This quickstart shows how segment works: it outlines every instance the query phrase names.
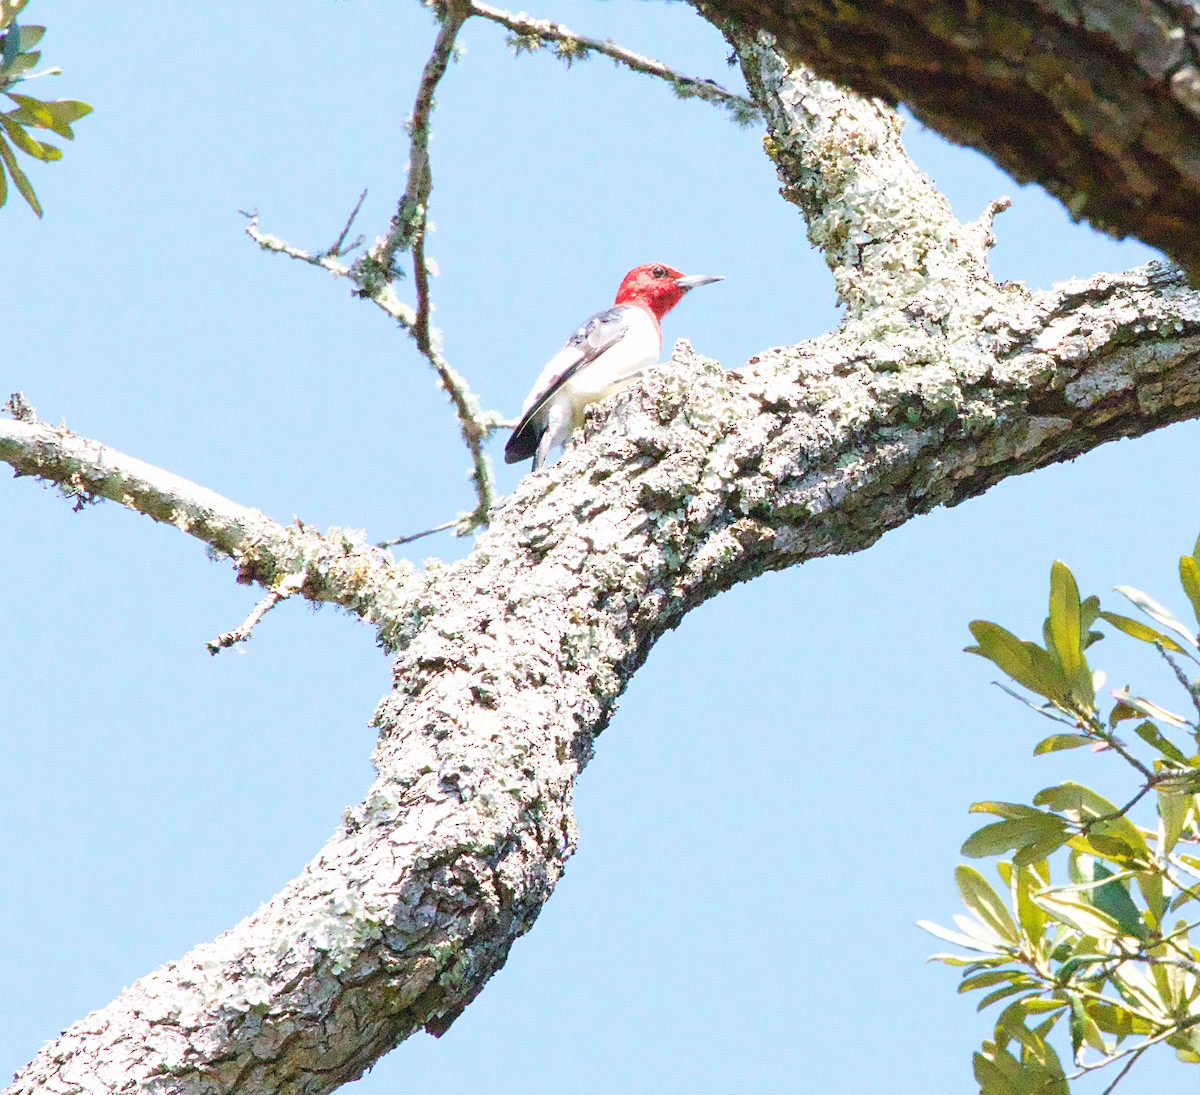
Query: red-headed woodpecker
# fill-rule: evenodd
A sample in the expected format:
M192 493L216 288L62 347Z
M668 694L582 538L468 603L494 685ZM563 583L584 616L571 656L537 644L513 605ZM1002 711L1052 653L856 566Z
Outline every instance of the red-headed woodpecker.
M619 390L645 368L658 362L662 343L660 320L692 288L724 279L718 276L697 275L687 276L667 265L651 263L636 267L624 276L612 307L591 317L575 331L561 350L550 359L524 402L521 420L506 444L505 461L510 464L533 457L533 470L540 468L553 448L564 443L574 429L582 423L586 406Z

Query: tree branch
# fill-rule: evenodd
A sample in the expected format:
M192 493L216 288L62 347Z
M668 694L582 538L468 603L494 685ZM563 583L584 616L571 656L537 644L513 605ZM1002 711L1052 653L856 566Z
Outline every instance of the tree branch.
M429 152L430 128L435 92L454 52L457 35L472 12L462 0L456 0L441 7L439 33L423 71L408 128L410 139L410 159L406 188L386 235L349 267L338 261L362 197L333 247L315 255L259 230L257 213L251 215L246 232L260 247L321 268L353 281L358 296L371 300L413 336L419 350L433 369L457 416L461 435L471 457L476 507L449 524L458 535L467 535L486 524L495 500L494 476L483 446L504 417L497 413L483 411L465 378L452 368L440 350L440 333L432 326L428 263L424 248L432 174ZM415 308L399 299L394 286L401 273L395 264L397 254L411 249L417 300Z
M798 205L805 215L810 241L822 252L834 276L838 297L853 318L874 308L941 295L939 287L987 281L987 251L991 245L991 214L1009 203L1003 198L978 225L964 226L954 219L948 203L908 157L900 138L902 124L895 112L877 100L864 99L820 78L803 66L789 67L766 34L756 39L730 39L755 99L763 106L769 133L765 145L784 182L783 196Z
M418 1027L442 1033L503 962L514 939L530 927L574 847L571 789L618 697L659 636L701 602L748 576L829 554L859 550L919 512L974 496L1002 478L1076 455L1097 444L1200 414L1200 300L1174 272L1155 266L1042 294L996 293L978 319L972 344L883 308L823 339L762 354L732 375L680 348L672 363L590 414L581 439L547 475L524 479L465 561L425 574L389 635L398 649L394 689L378 708L377 782L302 875L263 909L225 935L144 979L45 1048L11 1092L87 1090L97 1067L174 1092L333 1090Z
M299 576L290 576L271 587L267 594L259 601L240 626L217 636L205 645L212 656L239 643L248 641L255 627L278 604L301 591L302 581Z
M570 63L592 53L601 54L632 71L662 79L670 83L681 98L698 98L726 108L739 124L747 124L758 115L759 109L753 101L727 90L715 81L683 75L664 63L622 47L610 39L602 40L578 34L561 24L520 13L516 14L474 0L470 0L471 13L498 24L513 32L509 42L518 50L533 51L546 42L556 44L556 55Z
M298 522L289 528L192 482L69 431L39 422L0 419L0 460L12 466L18 476L33 476L55 485L78 504L105 498L189 534L235 562L239 582L272 586L298 584L298 592L311 601L335 603L378 627L385 644L403 607L406 591L414 579L411 564L394 562L388 555L335 528L323 534Z
M1194 279L1200 275L1200 243L1194 231L1200 208L1200 32L1196 29L1194 4L1178 0L1149 3L1133 0L995 0L984 3L932 3L916 0L692 0L700 13L739 38L751 38L759 29L771 32L790 62L808 64L822 76L891 103L904 102L922 121L953 141L982 151L1021 182L1038 181L1063 202L1072 215L1118 237L1134 235L1178 261Z

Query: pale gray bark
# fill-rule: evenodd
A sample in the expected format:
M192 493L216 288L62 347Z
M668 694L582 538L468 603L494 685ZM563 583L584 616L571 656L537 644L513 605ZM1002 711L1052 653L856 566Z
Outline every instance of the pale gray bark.
M271 556L275 525L251 539L263 558L249 570L240 562L250 539L216 540L201 522L175 522L238 560L243 578L276 580L295 568L337 578L311 588L373 621L396 654L393 690L379 704L376 783L302 874L251 918L137 983L46 1046L9 1092L326 1092L351 1079L415 1029L443 1032L505 960L512 941L532 925L575 846L572 788L623 689L658 638L692 608L735 583L827 554L857 551L916 514L978 494L999 480L1200 413L1200 300L1174 268L1153 266L1036 293L992 282L986 271L989 223L962 226L902 153L892 113L784 66L765 41L741 49L754 93L767 109L775 157L829 258L849 314L838 331L806 343L762 352L732 373L678 345L671 363L597 409L558 465L524 480L462 563L399 577L373 553L331 536L329 549ZM24 470L71 483L70 441L33 427L0 433L0 457ZM109 453L102 475L104 496L149 513L157 496L124 489L123 475L157 478Z

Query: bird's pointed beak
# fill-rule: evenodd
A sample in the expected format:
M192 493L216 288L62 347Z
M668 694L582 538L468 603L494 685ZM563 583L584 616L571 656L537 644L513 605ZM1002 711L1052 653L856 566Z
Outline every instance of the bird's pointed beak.
M722 276L698 275L690 275L681 277L675 279L675 285L686 291L704 285L720 281L726 279Z

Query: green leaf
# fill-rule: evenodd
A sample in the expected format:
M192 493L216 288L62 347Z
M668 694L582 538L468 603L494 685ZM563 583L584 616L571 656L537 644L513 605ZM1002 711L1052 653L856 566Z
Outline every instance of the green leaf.
M1053 892L1034 895L1033 899L1046 911L1051 918L1072 928L1084 935L1101 941L1113 941L1123 934L1115 920L1079 898Z
M1011 942L1019 942L1019 933L1003 901L981 874L972 867L961 865L955 869L955 880L961 898L968 909L978 917L980 921L1002 938Z
M1142 860L1149 861L1151 856L1143 836L1127 817L1117 816L1119 812L1113 803L1085 786L1068 781L1056 787L1046 788L1034 796L1034 803L1061 812L1074 822L1090 825L1089 840L1098 835L1127 845L1133 855ZM1104 821L1096 821L1100 818L1109 818Z
M930 955L926 958L925 962L936 962L959 967L972 967L980 965L980 960L974 959L967 956L942 952ZM1007 961L1007 956L1001 955L995 955L989 960L997 962Z
M1044 860L1065 844L1070 839L1070 835L1065 829L1061 832L1050 834L1040 840L1019 849L1014 853L1013 860L1014 867L1024 868Z
M1003 1068L994 1060L977 1051L973 1054L973 1075L980 1088L980 1095L1023 1095L1022 1089L1013 1084Z
M1134 877L1146 907L1146 911L1142 918L1150 930L1159 930L1166 912L1166 895L1163 875L1157 872L1136 871Z
M1086 665L1082 654L1080 600L1076 582L1069 568L1058 559L1052 565L1051 572L1049 606L1049 624L1054 646L1067 682L1076 682Z
M10 61L5 61L3 71L6 80L12 81L14 77L20 77L26 72L34 67L41 59L41 52L35 50L25 53L20 53Z
M1133 731L1144 741L1160 752L1163 756L1180 764L1186 765L1189 763L1187 757L1155 727L1151 721L1141 723Z
M1085 952L1080 954L1073 955L1061 964L1056 974L1055 981L1061 985L1066 985L1082 971L1086 971L1096 964L1107 960L1109 956L1102 954Z
M15 185L37 216L42 217L43 211L27 178L16 162L14 153L0 134L0 160L11 176Z
M1117 700L1119 706L1126 707L1146 717L1165 722L1182 729L1191 727L1189 723L1183 718L1145 698L1132 696L1127 689L1112 692L1113 698Z
M1040 1000L1035 996L1029 995L1008 1005L998 1017L995 1027L997 1038L1006 1037L1017 1040L1025 1052L1023 1062L1024 1072L1033 1081L1044 1070L1035 1066L1051 1064L1057 1065L1057 1059L1048 1050L1042 1030L1048 1030L1052 1025L1031 1030L1025 1025L1025 1019L1031 1014L1045 1009L1038 1006L1049 1003L1061 1007L1061 1002ZM1040 1084L1035 1084L1031 1090L1040 1090Z
M1084 1030L1084 1011L1082 1002L1077 996L1073 995L1069 998L1070 1007L1069 1016L1069 1030L1073 1051L1077 1060L1083 1048L1085 1039Z
M1048 871L1044 863L1037 865L1014 864L1007 867L1003 863L998 865L1002 874L1008 873L1011 907L1016 911L1019 928L1034 948L1040 948L1044 939L1045 913L1029 899L1031 892L1044 888L1048 883Z
M983 997L976 1005L976 1011L981 1012L993 1004L1018 993L1027 992L1039 986L1025 977L1021 983L1013 984L996 990Z
M1064 733L1049 736L1037 744L1034 749L1034 755L1039 755L1050 752L1076 748L1094 743L1097 740L1086 734L1076 734Z
M1113 589L1127 598L1142 611L1160 624L1183 638L1193 647L1197 646L1195 634L1183 624L1168 610L1146 594L1132 587L1126 586L1118 586Z
M22 126L13 121L9 115L0 114L0 127L4 128L13 144L26 153L35 158L44 162L60 159L62 154L60 150L55 147L36 140L28 134Z
M980 939L947 929L927 920L918 920L917 926L929 933L948 942L966 949L988 954L999 954L997 947L986 944Z
M1115 833L1109 828L1106 832L1107 822L1092 827L1089 832L1072 837L1069 842L1072 848L1082 853L1089 854L1112 861L1125 868L1132 864L1145 864L1148 856L1139 843L1132 842L1122 833Z
M21 52L21 43L22 33L20 28L14 26L11 33L6 32L2 38L3 49L0 53L0 70L8 70L14 63Z
M18 38L20 51L27 51L33 48L40 42L46 31L45 26L26 25L19 27Z
M1160 1017L1164 1018L1169 1014L1170 1006L1164 1004L1153 981L1132 963L1124 963L1113 969L1109 979L1119 993L1145 1016L1155 1019ZM1132 1018L1135 1033L1143 1033L1143 1018L1135 1013Z
M1030 1013L1043 1013L1053 1011L1057 1011L1067 1006L1065 1000L1055 999L1048 999L1032 998L1024 1004L1025 1010Z
M957 989L959 995L979 988L986 987L1002 983L1010 983L1024 976L1018 971L1010 969L991 970L964 977Z
M1056 703L1065 703L1067 699L1067 682L1060 668L1053 661L1048 653L1036 644L1022 641L1002 627L989 621L975 620L968 625L979 646L980 655L992 661L1003 672L1022 686Z
M75 100L59 100L43 101L27 96L9 92L8 97L18 103L18 109L9 113L8 117L24 125L29 125L51 130L66 139L74 139L74 133L70 127L72 123L92 112L92 107L85 103Z
M1163 854L1169 853L1174 847L1181 835L1193 802L1193 796L1159 788L1157 791L1160 820L1160 840Z
M1018 849L1052 837L1057 838L1065 833L1066 823L1062 817L1040 811L1037 816L1029 816L995 822L983 827L968 837L960 849L962 854L975 858L998 854L1013 849Z
M1125 1008L1093 1001L1089 1004L1088 1012L1100 1030L1116 1036L1120 1039L1128 1036L1133 1033L1132 1016Z
M1156 643L1161 644L1164 648L1173 652L1184 653L1184 649L1170 637L1144 623L1122 615L1105 611L1100 613L1101 617L1119 630L1141 641L1152 644Z
M1093 879L1104 883L1088 891L1093 906L1114 920L1124 934L1145 940L1147 930L1136 905L1121 880L1112 879L1112 872L1100 863L1092 862L1091 869Z
M1181 556L1179 563L1179 574L1181 583L1192 607L1193 613L1200 624L1200 566L1194 556Z
M1045 811L1023 804L998 801L980 801L972 804L969 808L969 813L984 813L991 814L1006 818L1037 817L1044 816Z
M26 7L28 0L0 0L0 30L7 28L14 20L19 13Z

